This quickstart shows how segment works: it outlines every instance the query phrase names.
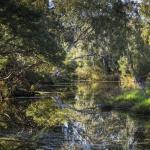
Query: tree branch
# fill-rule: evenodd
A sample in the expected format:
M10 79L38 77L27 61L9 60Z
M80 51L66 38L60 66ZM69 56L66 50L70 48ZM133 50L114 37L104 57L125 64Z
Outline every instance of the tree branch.
M72 48L75 47L76 45L81 40L85 39L87 37L87 34L93 31L93 29L91 28L91 26L88 27L88 28L85 29L83 32L76 38L77 39L72 42L72 43L68 46L67 51L70 51ZM90 29L91 29L91 30ZM89 30L90 30L90 31Z

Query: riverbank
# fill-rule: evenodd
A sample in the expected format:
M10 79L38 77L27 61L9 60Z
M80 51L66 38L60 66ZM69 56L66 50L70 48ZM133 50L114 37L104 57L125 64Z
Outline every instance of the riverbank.
M132 112L139 114L149 115L150 113L150 88L147 88L145 92L146 92L146 95L144 95L143 91L139 89L135 90L127 91L122 94L118 96L114 97L113 98L109 104L114 108L117 109L124 110Z

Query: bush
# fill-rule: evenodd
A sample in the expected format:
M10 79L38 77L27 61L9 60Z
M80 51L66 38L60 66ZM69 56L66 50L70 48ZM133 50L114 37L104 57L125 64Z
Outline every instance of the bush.
M94 67L96 68L89 66L81 66L83 67L78 67L76 70L76 74L77 74L79 79L88 80L102 80L103 76L101 69L98 67Z

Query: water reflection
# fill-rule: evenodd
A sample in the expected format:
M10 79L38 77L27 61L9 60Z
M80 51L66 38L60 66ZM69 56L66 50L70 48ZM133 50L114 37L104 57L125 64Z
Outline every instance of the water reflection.
M98 106L111 98L109 97L120 92L119 86L115 83L107 84L102 83L88 84L82 84L80 83L74 88L68 86L60 89L56 91L51 92L48 99L27 100L23 102L20 100L2 102L0 106L0 150L12 150L16 149L27 150L37 149L48 150L52 149L55 150L81 150L107 150L150 150L150 125L149 118L133 116L125 113L113 111L105 111L101 110Z

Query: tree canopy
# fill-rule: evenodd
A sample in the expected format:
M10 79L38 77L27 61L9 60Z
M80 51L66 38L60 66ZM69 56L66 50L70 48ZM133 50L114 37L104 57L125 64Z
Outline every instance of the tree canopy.
M72 63L78 59L85 58L84 56L71 57L73 49L77 49L77 51L83 51L83 55L90 58L85 64L91 68L100 68L101 72L111 73L118 72L121 74L131 74L136 78L145 79L150 71L148 66L150 53L149 50L149 1L145 0L140 3L135 1L109 0L96 0L92 1L88 0L80 1L82 0L56 0L52 2L53 7L49 6L49 2L46 0L22 0L18 1L14 0L7 0L0 2L1 7L0 12L0 26L1 30L0 35L1 39L0 44L0 56L3 57L2 64L6 64L5 58L11 60L10 62L15 60L17 63L22 64L20 68L23 66L28 67L34 67L38 64L44 62L52 64L64 69L64 61L67 53L66 61ZM9 74L7 70L5 74ZM76 67L81 65L77 64ZM16 68L16 64L14 68Z

